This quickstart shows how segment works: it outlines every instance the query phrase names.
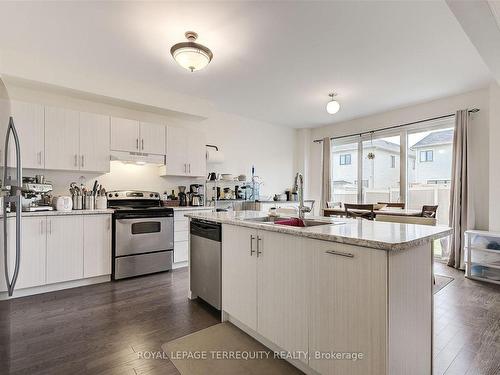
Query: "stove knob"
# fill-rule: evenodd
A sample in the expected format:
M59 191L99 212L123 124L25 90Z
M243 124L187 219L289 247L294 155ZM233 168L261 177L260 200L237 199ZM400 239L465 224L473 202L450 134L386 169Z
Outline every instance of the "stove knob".
M158 198L160 196L157 194L155 194L155 197Z
M153 194L151 192L150 197L153 197Z
M113 196L110 192L109 197L111 198Z
M118 193L115 193L114 196L117 197L119 196Z

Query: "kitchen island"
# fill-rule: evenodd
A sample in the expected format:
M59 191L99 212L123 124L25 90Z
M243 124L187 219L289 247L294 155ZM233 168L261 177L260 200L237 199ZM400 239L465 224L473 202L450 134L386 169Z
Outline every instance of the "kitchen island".
M307 373L334 374L388 374L423 375L432 373L432 289L433 285L432 264L432 240L449 235L451 228L370 221L359 219L309 218L306 227L296 227L277 224L262 212L189 213L190 218L222 223L222 319L231 322L273 350L284 351L284 358Z

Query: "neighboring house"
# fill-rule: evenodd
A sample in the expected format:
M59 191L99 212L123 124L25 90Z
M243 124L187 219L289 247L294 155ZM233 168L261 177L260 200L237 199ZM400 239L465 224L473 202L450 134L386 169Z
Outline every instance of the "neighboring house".
M400 173L400 145L395 143L389 142L382 139L376 139L378 140L368 141L364 143L363 154L363 173L362 182L364 187L374 189L386 189L390 187L396 188L399 187ZM357 186L357 178L358 148L357 144L334 146L332 154L332 166L333 186L339 188L347 188ZM368 153L375 153L375 159L368 159ZM414 154L409 156L414 159Z
M415 164L414 178L408 181L421 184L449 184L451 179L453 129L447 129L445 130L432 132L411 147L415 154Z

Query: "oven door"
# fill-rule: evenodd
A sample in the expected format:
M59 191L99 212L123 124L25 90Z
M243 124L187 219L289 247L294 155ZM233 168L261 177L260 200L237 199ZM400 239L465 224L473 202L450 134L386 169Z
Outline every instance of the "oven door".
M149 217L147 218L121 218L115 220L115 256L121 256L146 253L173 249L173 217Z

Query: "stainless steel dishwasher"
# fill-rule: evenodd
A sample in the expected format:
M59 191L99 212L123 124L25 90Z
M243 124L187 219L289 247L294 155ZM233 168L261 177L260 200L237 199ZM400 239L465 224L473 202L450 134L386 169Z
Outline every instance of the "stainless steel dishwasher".
M196 295L217 309L221 310L221 256L222 252L221 239L221 224L198 219L192 219L190 223L190 287L192 295Z

